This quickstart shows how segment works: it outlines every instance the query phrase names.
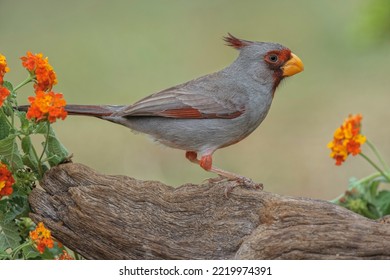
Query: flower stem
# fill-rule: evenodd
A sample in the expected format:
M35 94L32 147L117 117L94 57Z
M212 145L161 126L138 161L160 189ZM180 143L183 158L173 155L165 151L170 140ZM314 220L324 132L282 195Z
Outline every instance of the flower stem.
M386 172L390 172L390 168L384 160L375 146L375 145L368 140L366 142L368 146L369 146L380 162L386 171Z
M35 146L31 146L32 151L34 156L37 161L37 165L39 177L40 179L43 178L43 173L42 162L39 160L38 155L34 147Z
M34 80L33 76L29 75L25 80L20 83L20 84L13 88L13 92L15 92L22 87L30 82Z
M33 148L34 155L38 162L38 169L39 177L42 178L43 176L43 171L42 167L43 161L42 162L43 155L44 155L47 148L48 143L47 145L48 140L47 140L49 136L50 132L50 124L51 123L47 122L47 132L45 136L45 145L43 146L43 150L39 158L38 157L37 153L34 148L35 147L31 147Z
M389 175L388 175L380 168L368 157L365 154L361 153L359 154L370 163L384 178L386 178L387 181L390 182L390 178Z
M365 182L371 181L375 179L380 176L382 176L381 173L377 172L375 173L374 173L370 175L358 180L356 183L357 185L361 184Z
M370 175L353 182L349 184L349 188L348 189L354 188L354 187L362 184L368 182L372 181L378 178L379 177L383 177L383 176L380 172L376 172ZM337 203L339 199L345 196L345 192L337 197L331 200L330 201L334 203ZM386 176L385 179L387 178Z
M50 132L50 124L47 120L47 134L45 136L45 141L44 145L43 150L38 160L38 166L41 167L43 155L44 155L48 145L48 139ZM43 174L40 175L43 176Z

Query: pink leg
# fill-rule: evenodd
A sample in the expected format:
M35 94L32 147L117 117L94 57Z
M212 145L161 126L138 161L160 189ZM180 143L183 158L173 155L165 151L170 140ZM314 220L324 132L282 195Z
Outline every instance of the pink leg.
M193 163L198 164L199 164L199 160L197 158L197 153L193 151L186 151L186 154L185 155L187 159Z
M235 179L242 178L242 176L235 174L231 172L226 171L214 166L212 166L212 155L210 154L211 155L206 155L202 156L199 163L201 167L207 171L215 173L223 177L230 179Z

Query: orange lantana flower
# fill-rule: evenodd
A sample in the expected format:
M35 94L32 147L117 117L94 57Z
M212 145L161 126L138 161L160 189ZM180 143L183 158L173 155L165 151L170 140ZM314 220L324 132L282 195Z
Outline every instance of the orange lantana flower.
M351 154L354 156L361 153L361 145L366 142L366 137L360 134L361 130L361 125L362 115L360 114L354 115L356 116L351 115L347 118L341 126L335 131L333 141L329 142L327 146L332 150L330 156L336 160L336 165L341 165L345 161L349 154Z
M74 258L70 255L69 254L66 250L63 250L62 254L57 257L56 260L74 260Z
M9 96L10 92L9 90L1 85L0 86L0 107L1 107L8 96Z
M3 103L10 93L8 89L3 86L3 82L4 82L3 78L5 74L5 73L9 72L9 68L8 68L5 56L3 56L0 52L0 108L3 104Z
M42 53L34 54L28 51L25 57L21 57L22 64L30 73L34 73L36 82L34 86L36 91L50 91L57 82L56 74L51 66L48 61L48 57L44 58Z
M49 120L50 124L51 123L55 122L57 118L66 119L67 113L64 108L67 102L63 99L63 95L60 93L49 92L47 93L43 91L37 91L35 97L29 97L28 99L31 105L28 110L26 115L28 119L34 119L37 121Z
M5 56L0 53L0 85L4 84L3 83L3 78L5 74L5 73L9 72L9 69L7 65L7 61L5 57Z
M0 85L4 84L3 83L3 78L5 74L5 73L9 72L10 69L8 68L6 60L6 57L0 53Z
M36 230L30 231L29 235L30 237L35 243L39 252L42 254L47 246L48 249L49 248L53 248L54 244L54 242L52 238L50 230L46 229L43 223L41 222L40 221L35 229Z
M0 162L0 199L4 196L10 195L13 193L13 189L12 186L15 182L15 181L11 173L6 165Z

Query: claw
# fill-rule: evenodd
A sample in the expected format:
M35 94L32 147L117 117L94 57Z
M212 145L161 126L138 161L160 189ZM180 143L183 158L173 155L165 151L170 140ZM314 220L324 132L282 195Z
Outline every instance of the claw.
M263 190L264 187L262 183L255 183L252 179L240 176L241 177L233 178L227 178L227 180L236 183L233 185L226 185L224 193L226 198L228 198L228 195L232 192L234 188L240 186L245 188L248 189Z
M229 194L234 190L235 186L231 185L227 185L225 188L224 193L225 197L228 198L229 198Z
M228 178L224 176L220 175L218 177L206 179L202 182L205 183L209 183L213 184L223 182L227 182L224 184L226 184L224 192L225 197L229 199L229 194L233 191L235 187L242 187L247 189L262 190L263 190L264 187L262 183L255 183L252 179L241 176L240 176L233 178Z
M263 190L264 186L262 183L257 183L252 180L252 179L244 177L239 177L236 179L236 183L237 182L242 186L249 189Z

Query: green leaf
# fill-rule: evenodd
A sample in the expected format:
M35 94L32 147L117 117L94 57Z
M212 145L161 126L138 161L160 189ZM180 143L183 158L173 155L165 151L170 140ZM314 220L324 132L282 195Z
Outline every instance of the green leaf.
M26 217L21 217L14 221L18 227L20 237L21 236L23 240L28 239L30 231L34 230L36 227L36 225L30 218Z
M352 178L349 181L349 185L348 190L351 191L355 188L357 190L360 197L365 201L372 204L375 204L375 200L377 195L378 188L381 182L383 182L383 181L382 177L376 177L369 180L363 180L363 181Z
M1 199L0 202L0 213L1 213L0 215L2 215L3 212L4 214L7 210L9 206L8 205L8 199Z
M380 211L376 202L377 192L381 179L375 177L368 180L358 180L354 178L350 178L348 189L343 196L339 199L334 202L354 212L362 215L368 218L373 219L377 219L381 217Z
M16 196L13 194L11 199L8 200L8 209L4 213L3 217L4 223L8 223L13 221L16 218L22 216L27 216L30 210L27 196L22 196L18 195Z
M52 260L56 258L55 257L61 254L64 249L64 247L59 247L57 242L55 242L53 248L45 248L44 252L41 256L42 259Z
M14 224L16 223L12 222L6 223L3 218L1 214L0 217L0 251L4 251L10 248L14 248L16 247L20 244L21 240L21 239L18 232L18 227Z
M48 152L53 155L56 155L60 157L64 157L68 156L68 152L67 150L62 144L55 136L49 135L48 140L47 138L48 144Z
M380 181L372 180L368 185L367 200L372 203L374 203L377 195L379 184L380 186Z
M42 259L41 256L41 255L37 250L36 248L31 245L27 246L22 248L23 259Z
M34 149L30 136L24 136L21 141L21 145L22 149L25 154L22 158L25 165L31 168L34 172L38 172L38 162L35 150Z
M52 167L57 165L64 161L68 156L69 154L68 150L65 147L57 138L54 133L54 131L50 127L50 132L46 139L47 143L47 148L46 153L50 166Z
M380 216L375 206L369 203L365 200L363 198L359 197L360 198L349 198L346 203L346 208L354 212L362 215L368 218L373 219L378 219Z
M13 85L8 81L3 81L3 86L7 88L8 90L12 92L13 90Z
M2 113L0 113L0 140L5 138L9 135L11 126L9 124L7 121L6 116ZM3 110L3 108L0 108L0 110Z
M380 212L381 212L381 216L389 215L390 213L390 191L384 190L379 192L377 197L376 202Z
M31 133L34 126L34 123L30 121L26 118L26 112L19 111L15 111L15 115L19 118L21 125L20 125L22 133L27 135Z
M23 163L16 142L16 136L12 134L5 138L0 140L0 157L5 158L10 164L13 168L18 169L23 168Z
M46 136L47 132L47 123L45 122L40 122L36 124L36 127L34 133L39 134L45 134Z
M25 154L29 154L33 145L30 137L28 136L24 136L26 137L23 137L21 141L21 145L22 149Z

